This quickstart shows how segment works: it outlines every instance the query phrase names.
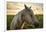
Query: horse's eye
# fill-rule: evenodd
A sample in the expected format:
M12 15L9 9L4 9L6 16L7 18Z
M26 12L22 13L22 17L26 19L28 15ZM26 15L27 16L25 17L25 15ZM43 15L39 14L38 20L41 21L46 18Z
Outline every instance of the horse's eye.
M30 15L31 17L33 16L31 15Z

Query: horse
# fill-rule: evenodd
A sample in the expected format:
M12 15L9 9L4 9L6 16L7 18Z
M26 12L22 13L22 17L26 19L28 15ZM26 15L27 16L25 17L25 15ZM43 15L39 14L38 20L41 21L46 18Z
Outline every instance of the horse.
M12 30L19 29L23 29L25 23L27 23L31 24L31 25L34 29L37 25L39 28L39 22L34 14L32 9L30 8L32 7L27 7L24 3L24 6L25 8L17 14L15 15L11 23L10 28Z

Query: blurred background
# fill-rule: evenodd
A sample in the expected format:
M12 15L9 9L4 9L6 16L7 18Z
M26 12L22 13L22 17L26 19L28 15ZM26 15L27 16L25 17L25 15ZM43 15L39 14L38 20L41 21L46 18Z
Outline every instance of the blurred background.
M41 3L36 3L24 2L7 2L7 27L8 31L10 28L10 24L15 15L19 12L24 9L24 4L26 4L29 8L31 5L31 9L33 10L35 16L36 16L40 23L40 27L38 28L43 28L43 4ZM25 25L24 28L27 28L31 29L30 24L29 26ZM28 27L26 27L26 26L27 26Z
M24 9L24 4L26 4L29 8L31 5L32 11L33 9L34 14L43 14L43 4L41 3L31 3L25 2L27 3L23 2L25 3L21 2L7 2L7 11L8 9L7 14L10 15L14 15L23 9Z

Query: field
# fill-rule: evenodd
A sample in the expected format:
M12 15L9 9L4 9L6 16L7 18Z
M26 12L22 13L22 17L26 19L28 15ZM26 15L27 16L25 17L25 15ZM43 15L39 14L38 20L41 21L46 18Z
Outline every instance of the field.
M7 15L7 30L10 30L10 24L12 20L15 15ZM40 23L40 27L38 28L43 28L43 15L35 15L39 21ZM30 25L29 27L26 27L30 29L31 29Z

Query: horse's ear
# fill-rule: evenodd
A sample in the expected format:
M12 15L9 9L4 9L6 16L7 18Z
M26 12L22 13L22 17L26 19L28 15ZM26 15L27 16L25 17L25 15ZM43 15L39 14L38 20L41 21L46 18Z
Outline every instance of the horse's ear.
M28 8L24 3L25 8L27 9Z

